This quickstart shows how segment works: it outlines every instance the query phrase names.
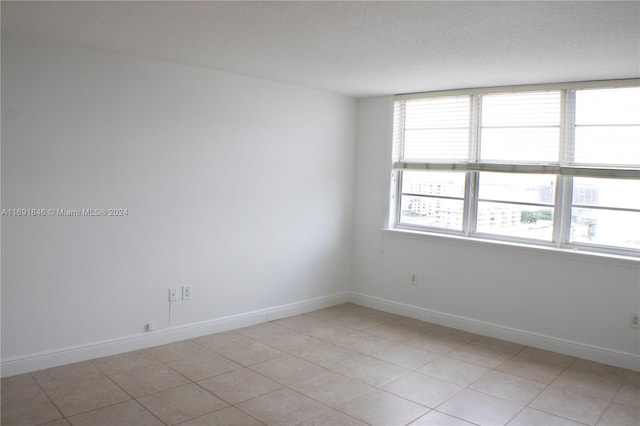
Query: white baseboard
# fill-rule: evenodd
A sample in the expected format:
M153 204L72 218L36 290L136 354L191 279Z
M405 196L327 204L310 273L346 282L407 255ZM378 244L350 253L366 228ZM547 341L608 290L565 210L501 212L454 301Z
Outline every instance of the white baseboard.
M375 309L441 325L529 346L573 356L597 362L633 370L640 371L640 355L617 351L573 341L553 337L491 323L481 321L406 304L355 292L350 292L349 302Z
M349 301L356 304L388 312L517 343L633 370L640 371L640 356L530 332L454 315L354 292L345 292L263 309L231 316L217 318L205 321L173 327L163 330L128 336L121 338L3 360L1 364L1 376L6 377L33 371L164 344L253 325L329 307Z
M96 358L146 348L215 333L227 331L304 313L328 307L347 302L350 294L345 292L277 306L236 315L218 318L200 322L172 327L162 330L133 335L116 339L40 353L3 360L1 364L1 376L6 377L24 373Z

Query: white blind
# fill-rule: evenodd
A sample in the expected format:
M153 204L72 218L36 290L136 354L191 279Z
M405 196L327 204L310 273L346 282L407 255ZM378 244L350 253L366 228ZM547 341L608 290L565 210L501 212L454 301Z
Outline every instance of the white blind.
M560 91L534 92L481 95L481 109L480 113L481 133L479 141L480 151L480 161L484 162L549 163L557 163L559 159L560 127L561 115Z
M573 164L609 166L630 166L634 168L640 168L640 88L580 90L576 91L575 108L575 143Z
M404 113L402 124L404 145L401 151L401 160L413 161L444 162L466 161L469 155L470 109L470 96L456 96L419 99L403 101L400 111Z
M427 93L423 99L416 95L398 97L395 104L394 155L396 169L447 170L478 170L523 173L544 173L586 176L640 178L640 88L626 81L623 88L562 89L555 85L552 90L542 89L534 90L529 86L525 91L511 90L497 90L495 94L484 88L475 95L466 89L463 95L457 96L448 92L445 97Z

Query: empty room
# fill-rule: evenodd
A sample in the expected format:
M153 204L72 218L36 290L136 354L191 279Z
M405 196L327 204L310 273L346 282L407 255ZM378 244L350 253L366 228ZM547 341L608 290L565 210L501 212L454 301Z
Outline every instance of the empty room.
M631 425L640 425L640 2L636 1L43 1L1 1L1 422L2 426L292 425Z

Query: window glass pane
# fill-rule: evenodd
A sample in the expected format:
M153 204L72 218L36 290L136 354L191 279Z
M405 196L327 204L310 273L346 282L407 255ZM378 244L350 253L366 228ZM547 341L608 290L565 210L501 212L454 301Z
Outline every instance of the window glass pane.
M468 129L433 129L429 130L406 130L405 135L405 142L403 159L416 160L438 161L445 160L466 160L469 155L469 149L468 145L469 135Z
M636 180L588 178L576 177L573 180L573 204L593 206L623 208L636 209L640 209L640 181Z
M570 242L589 243L593 244L613 246L636 249L640 249L640 212L629 212L594 209L578 208L572 208L571 216Z
M464 198L465 174L458 172L433 172L411 171L404 171L402 174L402 192L406 193L426 195L431 195Z
M401 196L401 203L400 223L403 224L442 228L460 231L462 230L463 210L463 200L457 200L408 196Z
M557 162L559 158L559 128L483 128L481 132L481 151L480 158L484 161L504 161L527 162Z
M576 91L576 125L582 125L613 124L640 124L640 115L639 111L640 99L640 88L633 88L605 89L580 90Z
M640 165L640 126L624 126L598 126L576 127L575 132L575 148L574 163L585 164Z
M551 241L553 228L553 209L550 207L545 207L485 202L479 201L478 206L477 232L496 234L506 236Z
M491 173L482 172L479 178L479 200L485 200L506 201L531 203L554 204L555 196L556 175Z
M533 92L486 95L482 96L482 127L517 127L540 126L558 126L560 122L560 91L552 92Z

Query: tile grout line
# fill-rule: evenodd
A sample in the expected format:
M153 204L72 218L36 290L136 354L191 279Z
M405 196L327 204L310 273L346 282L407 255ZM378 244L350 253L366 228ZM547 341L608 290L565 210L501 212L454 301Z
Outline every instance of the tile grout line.
M31 378L36 384L40 390L50 402L56 410L57 410L61 417L61 419L66 419L66 417L62 412L60 408L55 403L40 383L35 377L33 373L33 372L29 373L28 373Z

